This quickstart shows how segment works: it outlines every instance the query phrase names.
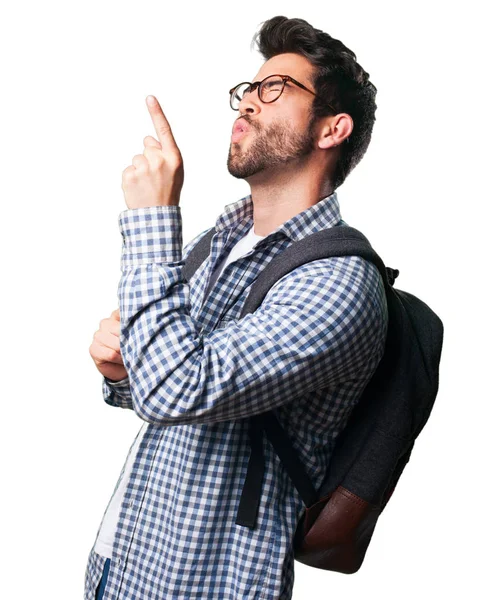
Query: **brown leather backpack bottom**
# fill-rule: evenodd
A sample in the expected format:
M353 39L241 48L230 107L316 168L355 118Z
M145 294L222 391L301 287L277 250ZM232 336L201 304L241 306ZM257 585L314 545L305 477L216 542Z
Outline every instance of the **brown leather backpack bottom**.
M382 508L370 504L340 485L334 492L322 498L305 510L298 525L294 540L294 549L295 559L309 566L351 574L355 572L360 568Z

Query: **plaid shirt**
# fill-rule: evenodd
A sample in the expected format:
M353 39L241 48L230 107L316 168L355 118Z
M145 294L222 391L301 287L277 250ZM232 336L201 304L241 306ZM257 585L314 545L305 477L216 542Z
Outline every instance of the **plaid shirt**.
M302 265L276 282L257 311L238 320L252 282L268 263L292 242L314 232L342 224L336 192L278 226L249 252L223 269L216 283L204 298L210 275L254 223L251 194L227 206L218 218L210 255L187 284L181 275L185 258L206 229L182 249L182 223L180 206L128 209L118 215L123 241L118 293L121 323L120 350L129 377L115 384L103 378L104 401L111 406L132 410L148 424L138 448L120 513L104 600L206 600L290 600L294 581L293 534L305 505L264 434L263 448L266 464L256 527L252 529L234 524L249 457L248 417L272 409L290 436L313 483L319 488L337 437L383 354L388 316L382 279L375 266L363 258L350 256L321 259ZM85 575L85 600L92 600L106 560L91 549Z

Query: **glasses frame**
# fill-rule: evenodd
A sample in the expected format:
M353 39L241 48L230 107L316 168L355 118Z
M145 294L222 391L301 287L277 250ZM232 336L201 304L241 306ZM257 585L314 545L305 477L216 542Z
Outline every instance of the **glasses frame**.
M250 85L249 94L250 94L258 87L258 96L260 101L264 103L272 103L279 99L282 94L286 84L289 81L301 88L317 97L332 110L333 110L336 115L334 108L316 93L309 89L304 85L288 75L278 74L272 74L260 81L253 82L241 82L229 90L230 98L230 108L236 111L239 111L239 107L235 109L233 108L231 103L233 92L241 85L245 83ZM269 78L272 77L281 77L283 80L283 85L282 90L278 96L274 100L268 101L262 100L261 93L262 88L261 84Z

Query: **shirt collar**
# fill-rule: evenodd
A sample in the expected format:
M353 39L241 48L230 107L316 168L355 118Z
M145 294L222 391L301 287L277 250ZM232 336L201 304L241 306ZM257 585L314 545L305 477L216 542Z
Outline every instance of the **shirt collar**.
M337 194L335 191L286 221L273 230L269 235L275 235L280 232L293 241L297 241L313 233L337 225L342 219ZM253 202L250 194L243 198L225 206L225 210L216 220L215 228L218 233L227 228L234 228L244 222L249 226L244 228L249 230L253 223Z

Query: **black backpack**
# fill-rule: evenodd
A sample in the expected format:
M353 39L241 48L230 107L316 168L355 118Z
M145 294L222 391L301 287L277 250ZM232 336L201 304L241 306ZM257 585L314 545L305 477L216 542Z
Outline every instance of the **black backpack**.
M272 411L250 417L250 434L251 454L236 523L251 528L255 526L263 475L262 435L264 431L304 502L305 510L298 523L293 542L295 559L309 566L350 574L356 572L361 566L378 518L392 494L403 470L409 460L415 440L427 421L438 391L438 375L443 339L443 322L420 298L392 287L399 271L385 266L364 235L352 227L338 225L310 235L291 244L269 262L253 283L239 318L257 309L273 284L292 270L307 262L327 257L353 255L360 256L376 265L383 279L387 300L389 320L384 355L337 439L325 477L319 490L315 489L289 439ZM183 275L186 283L209 254L211 241L215 231L213 227L197 243L186 258Z

